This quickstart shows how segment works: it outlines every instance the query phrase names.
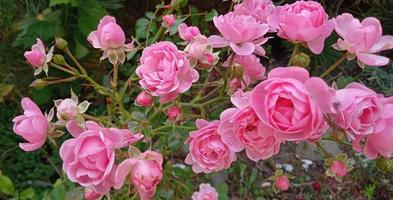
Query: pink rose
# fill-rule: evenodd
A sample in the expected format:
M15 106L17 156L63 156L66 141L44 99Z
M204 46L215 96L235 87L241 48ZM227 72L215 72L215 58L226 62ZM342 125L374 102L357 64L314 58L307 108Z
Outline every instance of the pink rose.
M34 75L35 75L39 74L42 70L44 70L46 74L48 71L48 67L47 63L51 61L53 53L53 47L46 53L44 44L43 43L40 38L36 38L36 44L35 44L31 47L31 51L25 51L24 56L31 65L36 69L34 73Z
M282 176L277 177L274 182L274 186L278 188L281 191L285 191L289 189L290 185L289 179L284 175L280 175Z
M150 107L153 103L153 97L145 91L142 91L137 97L135 101L135 104L139 106Z
M205 172L206 173L216 172L225 169L229 168L232 162L236 161L236 156L235 152L231 151L227 145L223 142L221 136L217 132L219 121L215 121L209 122L205 120L199 119L195 121L198 130L190 132L190 135L186 142L189 146L190 153L186 156L185 162L190 165L192 165L192 168L195 173Z
M101 198L102 196L103 195L97 192L92 188L91 187L87 187L86 189L85 187L85 192L84 194L85 200L97 200Z
M125 34L121 27L116 23L116 18L109 16L104 16L100 21L97 30L91 32L88 36L87 40L92 44L94 48L100 49L104 51L103 56L99 59L103 60L108 57L109 61L114 65L117 64L124 63L125 59L125 55L124 51L131 51L134 47L133 43L124 44L126 41Z
M242 79L236 77L230 80L228 84L229 84L229 89L233 91L242 90L246 89L246 87L250 84L250 80L247 78L249 77L243 76L243 80L240 80Z
M230 12L222 16L214 17L213 20L215 27L219 30L223 37L214 35L209 37L210 42L214 48L220 48L230 46L235 53L239 55L249 55L253 53L264 56L265 52L261 46L263 44L269 39L263 37L269 30L269 25L265 24L260 24L254 17L247 15L237 15L232 12Z
M249 105L250 97L250 92L243 93L242 91L238 91L231 97L232 103L237 107L227 109L221 113L218 131L222 138L222 140L228 147L232 151L239 152L246 148L246 153L249 158L254 161L257 161L261 159L266 159L271 157L279 152L281 141L273 135L274 132L266 128L266 125L263 124L253 110Z
M292 4L288 4L281 6L276 7L272 15L268 16L267 20L270 26L274 29L278 30L278 36L285 39L296 42L303 42L307 43L308 47L312 52L316 54L320 54L324 47L324 41L331 33L334 28L334 20L328 20L328 16L322 6L318 2L312 1L297 1Z
M359 135L366 135L378 132L385 126L380 123L380 117L381 117L383 108L380 100L377 94L373 91L362 85L358 83L351 83L343 89L337 90L335 98L335 104L337 112L332 118L335 123L345 130L351 135L353 133Z
M270 0L244 0L239 4L235 5L234 9L234 13L237 15L249 15L253 17L259 21L257 22L263 23L267 23L267 17L271 15L275 8L272 1Z
M200 184L199 186L199 190L198 192L194 192L192 196L192 200L218 200L218 194L214 187L210 187L212 186L209 184Z
M58 118L73 119L78 115L78 107L77 102L76 102L69 98L62 100L57 107L57 112Z
M134 134L130 131L126 129L109 128L105 128L89 120L86 124L86 130L80 133L70 133L76 138L72 138L65 141L60 148L60 156L63 161L63 169L67 174L69 181L76 182L85 187L92 187L97 192L101 194L107 193L114 184L114 174L116 170L115 159L115 149L124 147L132 144L141 139L144 136L140 134Z
M25 113L16 117L11 121L14 123L13 127L13 131L27 141L27 143L19 143L20 148L25 151L32 151L36 150L40 148L44 145L49 128L49 123L47 118L43 114L37 105L29 98L23 98L21 102L22 107Z
M205 36L201 35L196 35L193 40L186 46L185 51L188 55L190 59L190 63L192 67L198 64L200 68L206 68L210 67L214 65L218 62L218 55L217 53L213 53L213 49L209 41Z
M261 64L260 59L256 56L252 54L251 55L243 56L236 55L234 59L234 62L242 67L243 71L243 76L248 76L252 83L253 82L257 80L261 80L265 78L265 71L266 71L265 67Z
M168 102L177 98L179 93L183 93L189 89L193 83L199 79L199 74L195 69L191 68L188 60L183 52L178 50L176 46L170 42L164 41L151 45L143 50L140 60L141 65L136 68L136 73L141 79L139 82L142 87L150 92L154 96L159 96L162 103Z
M337 160L334 160L331 166L331 170L334 174L334 175L338 177L342 177L346 175L347 173L347 169L346 165L342 162Z
M149 200L153 198L156 191L157 186L160 182L163 176L163 171L162 166L163 160L162 155L158 153L153 151L148 150L141 154L136 158L131 158L124 161L120 164L116 173L116 183L115 188L118 189L122 187L126 177L130 173L132 183L137 189L141 200Z
M389 58L381 56L374 54L381 51L391 49L393 48L393 36L387 35L382 36L382 28L379 20L373 17L367 17L361 22L348 13L344 13L344 14L337 16L335 20L335 30L342 38L338 39L337 43L335 46L336 49L341 50L345 50L357 57L358 61L364 64L374 66L382 66L388 64Z
M174 15L172 14L168 15L166 15L162 16L163 23L164 27L169 28L167 29L171 28L176 21L176 19Z
M315 77L310 78L307 70L300 67L278 67L270 71L268 75L268 79L260 83L252 90L251 97L251 106L260 120L274 131L275 136L288 141L299 141L312 138L323 133L327 128L327 124L324 118L324 113L334 112L332 105L333 96L333 92L322 79Z
M188 26L184 23L183 23L179 25L178 28L179 37L184 40L188 42L191 42L195 36L200 35L200 31L199 31L198 27L194 26Z
M363 151L368 159L376 159L380 155L389 158L391 157L393 150L393 97L385 98L380 96L380 101L382 105L382 112L380 117L378 121L375 125L374 132L365 136L363 135L360 136L358 135L355 136L355 140L352 142L353 146L356 151ZM364 150L359 143L365 139Z
M166 112L166 114L170 120L176 120L181 113L181 108L178 106L174 105L174 106L169 107Z

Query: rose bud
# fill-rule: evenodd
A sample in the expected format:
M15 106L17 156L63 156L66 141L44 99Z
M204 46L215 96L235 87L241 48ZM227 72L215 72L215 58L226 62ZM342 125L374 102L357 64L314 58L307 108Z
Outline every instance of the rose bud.
M150 107L153 103L153 97L145 91L142 91L137 97L135 101L135 104L139 106Z
M172 27L172 26L175 22L176 20L174 15L172 14L170 15L166 15L162 16L163 23L164 27L168 28L168 29Z
M338 177L342 177L346 175L348 170L347 171L347 167L343 162L336 160L332 162L331 168L332 172Z
M166 114L170 120L176 120L179 115L180 113L181 115L181 108L177 106L172 106L167 110Z
M313 182L312 185L312 187L314 190L319 192L321 190L321 186L319 182Z
M290 186L290 184L289 179L284 175L280 175L282 176L277 177L274 183L275 187L277 187L279 190L284 191L288 190Z

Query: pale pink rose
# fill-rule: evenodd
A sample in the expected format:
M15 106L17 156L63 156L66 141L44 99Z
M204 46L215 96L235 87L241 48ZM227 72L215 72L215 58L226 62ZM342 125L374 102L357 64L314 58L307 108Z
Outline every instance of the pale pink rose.
M200 34L199 28L195 26L188 26L184 23L183 23L179 25L178 28L179 37L184 40L188 42L191 42L194 38L195 37Z
M178 94L186 92L191 86L195 82L199 79L199 75L197 71L190 67L189 61L186 57L185 53L177 49L176 45L170 42L164 41L151 45L143 50L140 60L140 66L137 66L136 73L141 80L139 82L142 88L147 90L154 96L159 96L161 103L168 102L177 98Z
M267 23L267 17L271 15L275 8L272 1L270 0L244 0L239 4L235 5L234 9L234 13L238 15L250 15L257 19L260 23Z
M343 162L336 160L334 160L331 166L331 170L334 174L334 175L338 177L342 177L346 175L348 170L347 171L347 167Z
M100 49L104 51L103 56L99 59L103 60L107 58L113 65L121 63L124 63L125 59L125 51L131 51L134 47L133 42L131 43L125 44L126 41L125 34L121 27L116 23L116 19L111 16L104 16L100 21L99 26L98 24L97 30L91 32L88 36L87 40L92 44L94 48Z
M223 37L214 35L209 37L210 42L214 48L220 48L230 46L235 53L239 55L249 55L255 53L263 56L265 52L261 45L267 42L268 38L264 38L264 36L269 30L269 24L260 24L254 17L247 15L237 15L232 12L228 12L230 13L213 18L214 25L220 32Z
M170 120L176 120L181 113L181 108L178 106L174 105L167 109L166 114Z
M270 71L267 79L259 84L252 90L251 97L251 106L260 120L274 131L274 135L286 141L298 141L313 138L317 135L321 135L327 128L326 122L324 118L324 113L335 112L332 105L333 99L333 91L322 79L315 77L310 77L306 69L299 67L278 67Z
M389 158L391 157L393 150L393 97L385 98L380 96L380 100L382 104L382 113L378 121L380 121L376 125L375 131L374 133L364 136L355 136L355 140L352 143L355 150L361 152L362 150L368 159L376 159L380 155ZM361 140L365 140L364 149L360 144Z
M231 151L227 145L223 142L221 136L217 132L219 121L215 121L209 122L205 120L199 119L195 121L198 130L190 132L189 138L187 139L186 143L189 144L189 151L190 151L185 160L186 164L192 165L192 168L195 173L200 173L202 172L207 173L216 172L225 169L229 168L232 162L236 161L236 156L235 152Z
M278 31L278 36L285 39L295 42L305 42L308 46L311 51L316 54L320 54L324 47L324 43L325 39L329 36L334 28L334 20L329 20L327 15L324 9L318 2L314 1L296 1L294 3L276 7L272 15L268 16L267 20L270 26Z
M349 135L353 138L352 134L361 135L366 135L374 133L379 132L384 128L384 122L380 120L381 116L383 112L383 106L377 93L366 87L358 83L351 83L344 88L336 91L335 100L335 106L337 113L333 115L331 115L333 120L337 125L346 130Z
M69 98L62 100L58 106L57 107L57 113L58 117L61 116L61 118L72 119L74 119L78 114L78 103L73 100Z
M76 138L72 138L65 141L60 148L60 156L63 161L63 169L66 173L70 181L76 182L85 187L91 187L96 192L103 194L107 193L114 184L114 174L117 167L114 163L115 159L115 149L128 146L136 142L144 136L140 134L134 134L127 129L105 128L92 121L86 121L86 130L80 133L71 133Z
M189 56L191 65L194 66L198 63L198 66L202 68L206 68L210 67L214 65L218 62L218 55L217 53L213 53L213 49L208 39L203 35L198 35L193 38L193 40L186 46L185 51L188 55Z
M153 103L153 97L145 91L142 91L137 97L135 101L135 104L139 106L150 107Z
M27 141L27 143L19 143L20 148L25 151L32 151L36 150L40 148L44 145L49 128L49 123L47 118L43 114L37 105L29 98L23 98L21 102L22 107L25 113L16 117L11 121L14 123L13 127L13 131Z
M153 198L156 191L157 186L160 182L163 176L163 171L162 166L163 160L162 155L158 153L153 151L148 150L137 157L128 159L124 161L120 164L116 173L116 183L114 187L118 189L122 187L127 176L130 174L132 183L137 189L141 200L149 200Z
M335 30L342 38L338 39L337 43L335 46L336 49L341 50L345 50L352 54L356 55L357 59L362 63L367 65L376 66L382 66L388 64L389 58L383 56L375 55L377 53L384 50L393 49L393 36L387 35L382 35L382 28L379 20L373 17L367 17L361 22L348 13L344 13L344 14L337 16L335 20Z
M86 189L85 187L85 192L84 194L85 200L97 200L101 199L102 196L103 195L97 192L92 188L91 187L87 187Z
M204 184L204 183L199 185L199 190L198 192L194 192L192 196L192 200L218 200L218 194L214 187L213 187L209 184Z
M169 28L167 29L171 28L176 21L176 19L174 15L172 14L168 15L166 15L162 16L163 23L164 27Z
M277 177L274 182L274 185L279 189L281 190L279 191L285 191L289 189L290 185L289 179L284 175L280 175L282 176Z
M45 47L41 39L37 38L36 39L36 44L32 45L31 50L32 51L25 51L24 56L31 65L36 69L34 73L34 75L40 74L43 69L47 75L48 71L48 67L47 63L51 61L53 54L53 48L52 46L46 54L46 52Z
M236 55L235 58L234 62L242 67L243 71L243 76L248 76L252 83L253 82L257 80L261 80L265 78L265 71L266 71L265 67L261 64L260 59L256 56L252 54L251 55L243 56Z
M220 120L220 124L217 132L221 135L223 141L231 151L239 152L245 149L246 151L247 157L254 161L256 161L269 158L278 153L280 149L280 140L273 135L274 131L272 131L263 124L250 106L250 92L243 93L242 91L238 91L231 97L232 103L237 107L227 109L221 113Z

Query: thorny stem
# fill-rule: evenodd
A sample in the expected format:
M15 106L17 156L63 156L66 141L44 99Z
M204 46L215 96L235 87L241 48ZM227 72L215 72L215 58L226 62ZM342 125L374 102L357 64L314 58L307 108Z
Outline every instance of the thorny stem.
M342 62L346 60L346 53L344 53L340 58L325 71L320 75L320 78L325 78L327 76L338 67L339 67Z

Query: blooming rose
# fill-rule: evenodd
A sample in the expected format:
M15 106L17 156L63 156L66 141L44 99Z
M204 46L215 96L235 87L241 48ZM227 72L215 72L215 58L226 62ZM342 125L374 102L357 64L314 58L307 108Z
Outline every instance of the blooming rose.
M189 146L190 153L186 156L185 162L190 165L192 165L192 168L195 173L205 172L206 173L210 173L214 171L218 171L229 168L232 162L236 160L236 156L235 152L231 151L227 145L223 142L221 136L217 132L219 121L215 121L209 122L205 120L199 119L195 121L198 130L190 132L190 135L186 142Z
M259 119L249 104L250 98L250 92L243 93L243 92L239 90L233 95L231 99L236 108L230 108L222 112L220 118L220 124L218 130L218 132L221 136L224 143L228 146L231 151L239 152L246 148L246 153L249 158L254 161L257 161L261 159L266 159L271 157L279 152L281 141L273 135L274 132L266 128L266 127Z
M137 158L131 158L124 161L120 164L116 173L116 183L115 188L117 189L121 188L128 174L130 174L132 183L137 189L141 200L149 200L153 198L156 191L157 186L161 180L163 176L163 171L162 166L163 160L162 155L156 152L149 150L139 155Z
M141 79L139 82L142 87L150 92L154 96L159 96L162 103L164 103L177 98L179 93L183 93L191 87L192 83L197 81L199 78L199 74L195 69L191 68L188 60L183 52L178 50L176 46L170 42L164 41L152 45L144 49L140 61L141 65L136 68L136 73Z
M290 186L290 184L289 179L284 175L280 175L282 176L277 177L274 182L274 186L278 188L279 190L284 191L288 190Z
M334 160L330 168L334 175L338 177L342 177L346 175L347 173L347 169L346 165L342 162L337 160Z
M178 28L179 37L184 40L188 42L191 42L195 36L200 35L200 31L198 27L194 26L188 26L184 23L183 23L179 25Z
M214 187L210 187L212 186L209 184L200 184L199 186L199 190L198 192L194 192L192 196L192 200L218 200L218 194Z
M162 16L163 23L164 27L169 28L171 28L175 22L176 20L175 16L172 14L168 15L166 15Z
M208 39L203 35L198 35L193 38L193 40L186 46L185 51L188 55L190 59L190 62L191 66L196 66L194 65L199 64L199 67L204 68L210 67L214 65L218 62L218 53L213 53L213 49Z
M232 12L230 12L222 16L214 17L213 20L215 26L220 32L223 36L210 36L209 39L210 42L214 48L220 48L230 46L235 53L239 55L249 55L255 53L260 55L264 55L265 53L264 49L260 46L263 44L269 39L263 37L269 30L269 25L259 23L254 17L247 15L237 15Z
M260 120L274 131L275 136L288 141L297 141L312 138L323 133L327 128L327 124L324 118L324 112L333 112L332 102L333 98L332 89L330 89L322 79L315 77L310 78L307 70L299 67L280 67L272 69L268 75L268 79L260 83L252 90L251 97L251 106Z
M272 1L270 0L244 0L239 4L235 5L234 9L234 13L237 15L251 15L261 23L267 23L267 17L272 14L275 8Z
M274 29L278 30L278 36L282 38L296 42L303 42L307 43L308 47L313 53L318 54L322 52L324 45L324 41L331 33L334 28L334 20L328 20L328 16L322 6L318 2L314 1L297 1L292 4L288 4L281 6L276 7L272 15L268 16L267 20L270 26Z
M364 64L374 66L382 66L388 64L389 58L381 56L374 54L381 51L393 48L393 36L387 35L382 36L382 28L380 23L378 19L371 17L366 18L361 22L348 13L344 13L344 14L337 16L335 20L336 25L335 28L336 32L343 38L338 39L337 43L335 46L336 49L341 50L345 50L349 52L354 59L355 55L359 61Z
M36 38L36 44L35 44L31 47L31 51L25 51L24 56L31 65L36 69L34 73L34 75L38 75L43 70L44 70L46 74L48 71L48 67L47 63L51 61L53 53L53 47L46 53L44 44L43 43L40 38Z
M86 130L79 133L70 133L76 138L72 138L65 141L60 148L60 156L63 161L63 169L67 174L68 178L73 182L77 182L84 187L92 187L93 190L101 194L107 193L114 184L114 174L116 170L116 165L114 164L115 156L115 149L130 145L141 139L144 136L140 134L134 134L127 129L105 128L91 121L86 121Z
M365 136L363 135L355 135L355 139L352 143L355 150L358 151L363 151L368 159L376 159L379 154L385 157L390 158L392 154L393 150L393 97L385 98L380 96L380 100L382 105L382 113L378 122L375 126L377 127L373 129L376 131L372 133ZM361 147L360 142L365 139L364 149Z
M14 123L13 127L13 131L27 141L27 143L19 143L19 147L25 151L32 151L36 150L40 148L44 145L49 128L49 123L47 118L43 114L37 105L29 98L23 98L21 102L22 107L24 110L24 114L16 117L11 121Z
M97 30L91 32L88 36L87 40L92 44L94 48L100 49L104 51L103 56L99 59L103 60L108 57L109 61L114 65L117 64L124 63L125 59L125 55L124 51L131 51L134 47L133 43L124 44L126 41L125 34L121 27L116 23L116 18L109 16L104 16L100 21Z

